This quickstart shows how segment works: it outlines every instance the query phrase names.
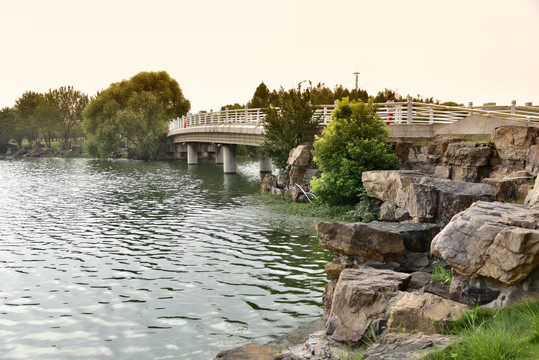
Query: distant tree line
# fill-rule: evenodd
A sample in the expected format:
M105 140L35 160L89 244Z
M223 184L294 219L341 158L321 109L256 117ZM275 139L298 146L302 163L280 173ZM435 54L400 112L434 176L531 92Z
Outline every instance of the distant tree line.
M391 95L396 102L403 102L407 100L407 96L403 96L396 91L387 88L375 94L369 94L366 90L360 89L355 89L349 90L341 85L337 85L332 89L320 83L316 86L311 85L309 97L311 105L315 106L320 105L328 105L333 104L347 97L351 101L361 101L365 103L372 98L374 103L381 103L386 102ZM278 90L270 90L262 81L256 89L251 99L245 104L236 103L222 106L221 110L227 108L231 110L235 109L252 108L280 107L283 94L289 91L282 88ZM458 106L464 105L453 102L447 102L441 103L439 99L429 98L425 98L421 95L412 96L413 101L419 102Z
M66 86L43 93L29 91L25 92L16 102L13 108L3 108L0 112L0 152L5 152L10 141L15 141L20 148L24 140L31 141L43 140L50 147L51 141L55 140L66 142L73 138L84 136L81 126L82 112L89 102L88 96L70 86Z

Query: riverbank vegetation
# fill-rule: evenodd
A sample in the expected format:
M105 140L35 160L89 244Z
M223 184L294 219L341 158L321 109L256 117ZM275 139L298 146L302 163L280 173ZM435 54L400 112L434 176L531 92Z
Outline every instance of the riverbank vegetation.
M311 179L312 190L321 200L332 204L351 203L358 203L363 192L363 187L361 178L364 171L375 170L391 170L400 168L400 162L388 142L389 131L378 116L372 99L367 103L356 101L350 101L347 97L341 101L337 101L337 105L332 114L329 124L323 131L321 137L315 137L313 154L314 161L322 172L321 177Z
M423 359L428 360L447 360L451 359L474 360L507 359L539 359L539 300L510 307L503 308L496 311L490 309L477 307L464 314L462 318L453 324L446 333L460 336L461 340L445 350L433 353Z
M308 203L301 203L293 202L291 196L274 196L266 192L262 192L259 194L253 195L252 201L267 207L270 211L285 215L294 216L298 216L318 221L356 221L355 210L354 205L330 205L319 201L315 201Z

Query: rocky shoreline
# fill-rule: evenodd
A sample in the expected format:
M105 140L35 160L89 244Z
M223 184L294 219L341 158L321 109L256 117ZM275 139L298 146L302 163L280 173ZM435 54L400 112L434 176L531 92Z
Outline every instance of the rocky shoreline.
M365 351L361 359L409 359L449 345L456 339L440 333L474 304L499 308L539 298L539 177L539 129L531 127L500 127L493 130L491 142L469 142L454 138L441 138L427 144L396 143L395 148L404 164L399 171L373 171L363 173L363 183L370 197L377 199L381 205L378 221L369 223L334 223L320 222L316 224L320 246L332 252L334 260L325 266L329 281L323 296L325 316L299 330L265 345L250 344L219 353L215 359L328 359L345 357L361 349ZM307 201L308 181L316 169L312 169L309 144L305 144L291 152L291 187L284 189L277 179L265 180L263 187L275 194L290 193L296 201ZM451 285L433 281L431 272L437 262L451 267L452 279Z

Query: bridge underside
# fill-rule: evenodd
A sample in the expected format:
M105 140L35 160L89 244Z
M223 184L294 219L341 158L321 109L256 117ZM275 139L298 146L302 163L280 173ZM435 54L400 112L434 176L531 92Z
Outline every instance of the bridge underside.
M256 125L245 124L237 125L205 125L191 126L184 128L180 128L169 132L168 136L173 138L173 143L188 143L192 142L203 143L228 144L239 144L253 146L260 146L264 141L263 127Z

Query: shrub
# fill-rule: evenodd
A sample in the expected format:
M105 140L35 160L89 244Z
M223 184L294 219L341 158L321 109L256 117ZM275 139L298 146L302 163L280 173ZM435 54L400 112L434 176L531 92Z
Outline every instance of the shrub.
M383 170L398 169L400 165L399 159L393 152L388 142L388 130L378 116L372 98L367 104L355 101L350 102L347 97L337 102L337 106L331 116L329 124L324 130L321 137L316 137L314 145L314 160L322 172L322 176L311 181L313 192L325 202L334 203L355 203L360 200L363 188L361 178L363 172L376 169Z

